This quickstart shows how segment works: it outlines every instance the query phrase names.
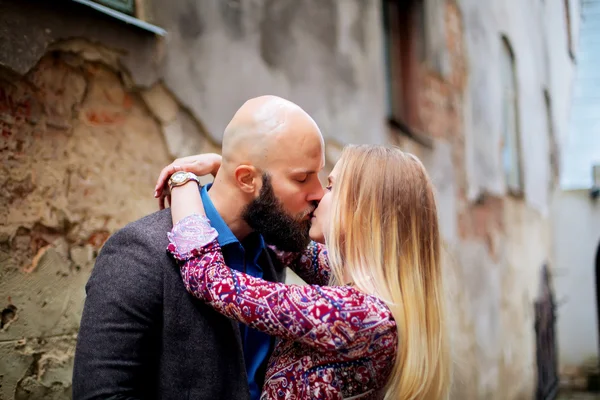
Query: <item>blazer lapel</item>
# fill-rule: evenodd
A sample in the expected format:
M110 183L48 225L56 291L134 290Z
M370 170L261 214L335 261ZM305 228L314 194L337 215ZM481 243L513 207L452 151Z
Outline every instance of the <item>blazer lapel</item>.
M265 251L263 251L259 259L260 265L263 270L263 276L265 280L273 282L285 282L285 267L280 264L276 257L271 251L271 250L265 247Z

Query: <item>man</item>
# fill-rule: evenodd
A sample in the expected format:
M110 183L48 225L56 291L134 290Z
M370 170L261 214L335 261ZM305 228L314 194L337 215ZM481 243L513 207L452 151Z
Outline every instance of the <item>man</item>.
M76 350L73 380L73 398L77 399L258 399L266 370L266 363L273 347L273 339L221 316L186 292L176 264L167 254L167 233L172 228L170 212L167 208L130 224L113 235L103 247L86 288L87 295ZM287 250L300 249L307 244L310 215L324 193L317 175L324 165L324 144L320 131L310 116L295 104L274 96L263 96L248 101L240 108L224 132L222 148L223 159L212 186L203 188L201 194L207 215L217 232L226 261L232 267L271 281L283 279L283 268L265 245L265 241Z

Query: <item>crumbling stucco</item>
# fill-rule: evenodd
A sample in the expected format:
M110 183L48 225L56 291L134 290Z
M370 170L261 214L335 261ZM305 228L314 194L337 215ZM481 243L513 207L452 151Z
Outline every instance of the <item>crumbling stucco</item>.
M71 375L76 338L75 334L43 338L25 339L0 343L0 386L0 398L20 400L33 399L43 399L60 400L70 398L71 384Z
M85 296L84 287L99 249L112 232L131 221L157 210L157 205L152 194L157 173L175 157L214 149L203 138L202 128L159 83L141 94L132 91L124 71L120 71L107 50L84 42L74 41L55 46L62 49L45 55L32 70L18 80L0 81L0 218L0 308L2 315L0 334L0 399L69 399L74 344Z

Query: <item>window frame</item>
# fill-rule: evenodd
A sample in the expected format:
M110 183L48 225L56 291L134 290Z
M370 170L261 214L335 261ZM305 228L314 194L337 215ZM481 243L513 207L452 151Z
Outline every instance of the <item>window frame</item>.
M386 77L387 121L390 128L412 139L426 147L432 147L432 139L422 132L419 111L419 101L421 64L425 59L424 42L425 38L423 26L425 21L424 14L424 0L382 0L383 12L384 46Z
M500 63L500 75L502 103L501 161L504 181L507 193L517 197L523 196L524 192L524 175L522 157L522 150L519 105L519 97L518 84L515 54L508 38L504 34L501 38Z

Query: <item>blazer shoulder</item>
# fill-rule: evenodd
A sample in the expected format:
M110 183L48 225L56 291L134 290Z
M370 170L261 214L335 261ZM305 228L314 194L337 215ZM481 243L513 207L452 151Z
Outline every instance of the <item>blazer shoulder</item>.
M130 223L115 232L113 235L119 237L124 236L133 235L145 238L154 238L154 237L167 239L166 233L172 229L172 222L170 209L164 209L148 215Z
M111 282L117 286L118 281L143 281L152 282L157 287L162 286L162 278L164 269L174 265L174 260L167 254L168 239L167 234L172 227L170 210L161 210L128 224L114 233L103 246L96 260L88 285L89 286L99 282Z

